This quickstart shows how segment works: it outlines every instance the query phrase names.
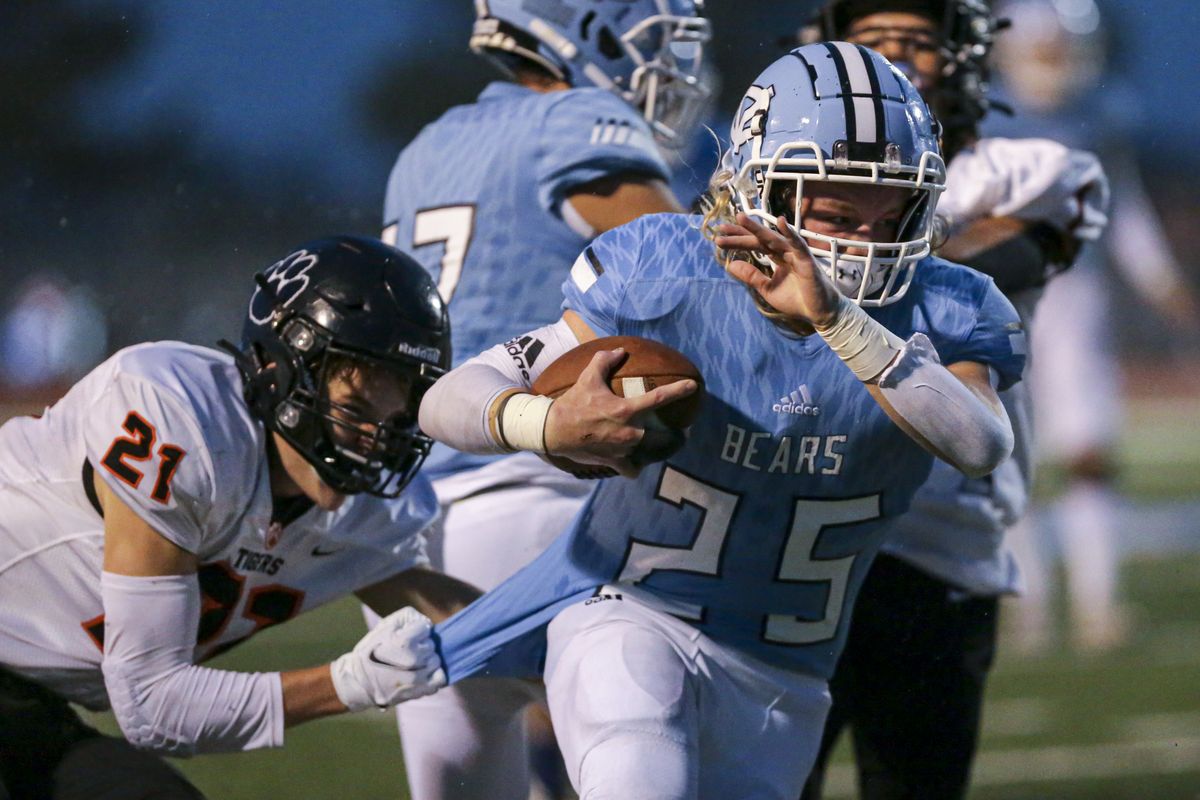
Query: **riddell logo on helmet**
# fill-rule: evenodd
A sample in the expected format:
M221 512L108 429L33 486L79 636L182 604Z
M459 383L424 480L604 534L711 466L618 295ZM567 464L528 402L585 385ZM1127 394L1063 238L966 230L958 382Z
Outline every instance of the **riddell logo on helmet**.
M779 413L809 416L818 416L820 412L820 407L813 404L811 395L806 385L801 385L798 389L794 390L788 395L781 398L772 405L772 410Z
M414 345L404 342L400 342L396 347L397 352L409 356L433 363L439 363L441 359L441 352L436 348L430 346Z

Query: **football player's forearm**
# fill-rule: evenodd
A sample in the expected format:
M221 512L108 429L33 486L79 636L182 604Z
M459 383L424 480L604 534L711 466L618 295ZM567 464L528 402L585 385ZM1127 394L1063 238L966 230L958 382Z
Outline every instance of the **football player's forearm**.
M200 590L195 575L139 576L120 575L104 571L100 578L105 617L104 657L101 666L112 709L126 738L137 747L183 756L206 752L227 752L283 745L284 707L279 674L238 672L201 667L192 663L195 640L195 621L200 615Z
M1073 239L1046 226L1009 217L979 219L949 239L937 254L951 261L969 266L991 276L1000 290L1007 294L1044 285L1049 275L1070 265L1077 245L1069 247L1067 242Z
M922 446L970 477L981 477L991 472L1012 453L1014 437L1008 416L989 384L981 387L970 386L950 369L942 366L932 345L924 334L915 334L907 341L899 358L874 382L868 384L869 391L894 421ZM985 366L965 363L951 365L956 370L986 372Z
M643 215L659 213L679 213L684 211L664 181L652 176L624 174L604 178L574 188L565 202L590 230L590 238L627 223Z
M866 386L878 403L901 428L923 447L973 478L988 474L1011 453L1013 446L1013 433L1006 413L989 384L973 390L942 364L934 347L924 334L915 333L905 342L846 298L841 296L833 324L817 329L822 338ZM987 382L987 369L979 365L980 381ZM970 367L961 367L972 380L976 377Z
M451 576L423 567L415 567L356 592L356 596L375 613L382 617L405 606L412 606L437 624L472 602L483 593L478 588Z
M490 412L497 399L520 388L508 375L476 357L441 377L422 399L419 415L419 425L424 432L436 440L464 452L487 454L509 452L495 437L489 423Z
M483 352L439 379L422 400L419 417L420 426L429 436L459 450L476 453L507 453L516 450L499 436L497 421L500 404L514 393L526 393L543 368L578 343L572 330L563 320L535 330Z
M330 664L281 673L285 728L310 720L346 712L347 708L337 696L330 672Z

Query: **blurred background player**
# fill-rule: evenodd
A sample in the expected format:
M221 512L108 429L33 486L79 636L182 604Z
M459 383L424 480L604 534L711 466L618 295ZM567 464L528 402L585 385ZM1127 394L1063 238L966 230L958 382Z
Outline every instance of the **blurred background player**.
M811 800L820 797L825 763L842 727L851 727L861 790L865 798L959 798L965 795L979 730L985 680L994 655L999 597L1019 588L1016 564L1002 542L1006 529L1025 513L1032 474L1028 394L1019 383L1001 394L1016 435L1015 455L989 476L972 479L939 460L907 513L894 522L860 593L846 647L831 684L833 700L821 756L804 795ZM979 139L978 124L989 109L987 56L1000 23L983 0L839 0L825 6L806 36L843 39L878 50L913 79L941 123L944 156L949 160L947 188L938 209L951 223L939 254L990 274L1028 323L1047 278L1070 266L1082 241L1098 237L1104 221L1105 180L1095 156L1042 139Z
M1013 433L992 387L1019 379L1024 341L1016 312L985 276L930 256L930 236L944 172L930 114L912 85L875 52L840 41L800 47L769 66L748 89L732 122L731 146L714 181L706 219L675 214L649 215L599 237L580 255L563 286L566 310L560 322L526 334L546 342L545 362L598 335L639 335L679 348L705 376L707 395L681 449L637 473L645 433L640 412L670 399L679 382L631 399L615 398L604 379L622 355L601 350L571 389L553 402L527 393L543 362L527 373L498 345L452 371L425 397L420 420L428 433L471 451L535 450L610 466L637 478L602 481L575 522L542 556L438 629L451 680L488 669L500 674L544 674L559 742L580 797L795 799L817 753L828 703L827 682L846 636L850 608L885 530L927 476L932 459L919 442L976 476L988 473L1010 453Z
M648 213L680 210L667 185L670 172L660 149L682 146L709 94L699 71L710 28L693 0L566 0L540 3L515 0L479 0L471 47L512 80L492 82L473 104L454 108L429 125L401 152L388 182L383 237L412 253L435 278L450 309L457 364L515 331L536 329L559 318L562 282L579 252L593 236ZM439 444L426 466L444 513L441 526L430 538L431 556L436 567L486 590L495 586L540 553L567 526L595 484L566 475L528 452L504 456L459 453ZM407 775L415 800L524 800L530 791L522 710L533 698L528 684L494 685L468 682L435 700L399 713ZM514 364L526 372L543 366L541 340L525 336L506 345ZM551 737L542 737L559 773L559 758Z
M391 705L445 685L427 619L411 607L390 613L410 601L437 619L476 596L465 584L426 569L422 533L437 512L432 489L417 472L431 443L416 427L417 406L425 390L449 363L449 330L444 308L430 279L412 259L375 240L343 237L307 243L257 276L239 348L223 343L229 353L168 340L125 348L97 367L40 417L16 417L0 429L0 795L19 800L51 798L199 797L170 766L144 751L180 756L283 745L285 727L332 714ZM238 672L200 667L199 662L291 617L353 592L386 618L349 653L323 666L284 672ZM93 709L112 707L125 739L101 736L68 707L68 701Z
M989 119L988 131L996 135L1042 136L1098 153L1113 185L1109 233L1098 245L1083 248L1077 266L1049 285L1031 337L1033 356L1029 386L1033 393L1039 457L1064 469L1066 483L1052 515L1064 567L1070 639L1082 651L1104 650L1125 640L1130 622L1119 592L1119 499L1115 492L1115 448L1121 427L1121 378L1118 366L1111 303L1115 273L1163 318L1173 334L1161 339L1174 356L1199 342L1200 307L1170 248L1157 213L1142 183L1134 134L1141 111L1137 95L1108 64L1113 33L1108 31L1093 0L1021 0L1002 4L997 11L1012 20L1012 30L996 44L996 68L1004 98L1014 106L1014 116ZM1017 605L1016 632L1020 645L1031 651L1044 649L1053 639L1050 623L1050 576L1043 533L1030 517L1014 530L1013 543L1025 574L1027 590ZM1107 389L1101 392L1081 392L1078 382L1084 376Z

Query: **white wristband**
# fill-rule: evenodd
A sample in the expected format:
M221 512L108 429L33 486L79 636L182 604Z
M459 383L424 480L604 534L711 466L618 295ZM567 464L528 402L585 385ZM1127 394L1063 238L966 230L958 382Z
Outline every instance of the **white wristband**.
M868 315L862 308L845 296L840 296L839 307L835 322L830 326L818 332L834 352L840 357L862 382L876 378L894 359L904 346L904 341Z
M545 430L549 409L553 402L552 398L520 392L506 398L499 418L498 437L502 444L512 450L525 450L543 454L547 452L545 444Z

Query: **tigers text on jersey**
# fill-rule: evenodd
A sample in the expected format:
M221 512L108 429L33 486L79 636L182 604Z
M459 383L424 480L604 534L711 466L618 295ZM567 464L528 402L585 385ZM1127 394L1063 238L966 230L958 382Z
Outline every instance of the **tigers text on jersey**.
M514 84L497 81L486 88L475 103L454 108L426 127L401 153L390 176L385 204L385 230L394 227L396 246L414 256L437 280L440 292L449 305L455 366L518 331L535 329L558 319L561 297L558 288L586 240L563 220L559 210L572 188L607 176L633 174L666 179L667 168L643 119L626 103L606 89L584 88L542 93ZM465 454L437 445L424 469L433 478L484 464L496 457Z
M542 644L540 628L562 608L608 585L602 596L628 593L689 620L712 639L775 665L827 678L844 641L852 601L882 537L884 523L902 513L930 470L931 457L891 422L863 385L818 336L789 337L757 311L745 288L724 273L693 217L655 214L603 235L580 257L564 287L566 307L579 313L598 335L635 335L663 342L687 354L705 378L708 397L683 449L666 462L645 469L637 480L604 480L572 527L534 563L438 629L451 680L481 671L499 674L535 670ZM1023 335L1016 312L988 277L929 257L918 265L913 285L900 301L867 312L903 338L922 331L934 342L943 362L976 361L996 369L1003 388L1018 380L1023 364Z
M387 501L369 496L350 496L336 512L312 508L283 529L271 524L272 506L264 431L243 402L241 379L230 356L174 341L127 347L99 366L40 417L15 418L0 428L0 662L91 708L108 706L100 668L104 627L100 590L105 525L88 481L93 474L163 537L198 557L203 606L194 658L198 662L267 627L425 561L423 531L435 515L437 505L427 481L418 476L399 499Z

